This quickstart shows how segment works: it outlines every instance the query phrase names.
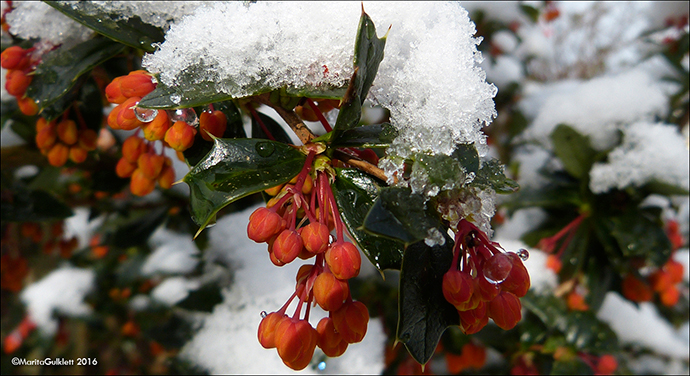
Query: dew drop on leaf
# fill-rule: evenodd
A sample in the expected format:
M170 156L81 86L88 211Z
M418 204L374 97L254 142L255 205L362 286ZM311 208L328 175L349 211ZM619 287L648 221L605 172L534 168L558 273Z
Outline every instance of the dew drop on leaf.
M173 103L178 104L181 102L181 96L176 94L172 94L169 99L173 102Z
M275 147L272 143L266 142L259 142L255 145L255 149L260 156L263 157L267 157L271 156L274 152L275 151Z
M135 115L138 120L144 123L148 123L154 120L158 113L158 110L135 107L134 110Z
M189 107L184 109L179 109L169 112L169 116L172 122L174 123L178 121L183 121L188 124L195 127L197 126L199 121L195 111Z

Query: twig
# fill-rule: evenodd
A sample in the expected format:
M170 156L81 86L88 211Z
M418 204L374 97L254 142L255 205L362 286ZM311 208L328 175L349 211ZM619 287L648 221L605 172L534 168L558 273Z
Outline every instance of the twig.
M252 97L258 102L266 105L274 109L286 122L296 134L303 144L306 144L316 137L301 120L295 112L286 110L279 105L271 102L269 98L269 93Z
M357 158L339 150L335 151L338 159L346 163L372 175L384 181L387 181L387 177L383 170L372 164L368 162L358 159Z

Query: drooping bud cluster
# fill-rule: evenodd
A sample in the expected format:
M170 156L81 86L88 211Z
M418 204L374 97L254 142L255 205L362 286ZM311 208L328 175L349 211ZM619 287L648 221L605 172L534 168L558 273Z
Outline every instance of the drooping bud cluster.
M287 264L297 259L315 259L314 265L302 265L296 277L297 285L293 295L280 310L264 316L258 330L259 342L266 348L277 348L280 357L288 367L297 370L305 368L311 361L316 345L329 357L342 356L350 343L360 342L366 333L369 317L366 305L352 299L347 280L360 274L361 258L358 248L344 240L343 227L329 183L329 160L324 157L316 157L315 172L311 172L316 153L310 150L303 171L290 182L280 187L267 190L268 194L275 195L266 206L258 209L250 216L247 231L249 238L255 241L268 243L269 258L277 267ZM313 302L330 314L319 322L315 330L308 322L309 312ZM299 303L293 317L286 316L285 311L295 297L299 297ZM307 308L304 318L300 318L300 310L305 303ZM335 227L336 237L332 237L330 232Z
M89 152L96 149L98 136L94 130L86 128L86 125L82 124L78 127L76 122L63 116L61 121L54 120L49 122L45 119L41 117L36 121L36 134L35 141L42 154L47 156L50 164L56 167L61 167L66 163L68 159L75 163L81 163L85 161Z
M679 285L683 279L684 268L682 264L670 257L668 261L660 268L652 272L643 279L635 275L640 272L627 274L624 278L622 284L622 293L628 299L635 302L639 302L652 301L657 293L660 302L665 306L670 307L674 306L679 301L680 295Z
M145 140L133 134L123 142L122 149L122 156L116 167L116 172L119 177L124 178L131 178L130 183L130 189L133 194L139 196L143 196L148 194L154 190L157 181L160 188L169 189L172 185L175 179L175 173L172 165L172 161L169 157L156 153L153 145L145 142Z
M450 269L444 276L442 285L444 297L457 309L460 317L460 327L467 334L474 334L483 328L491 317L500 328L507 330L513 328L521 318L521 304L519 298L526 294L530 286L530 278L521 259L528 257L527 250L521 250L517 253L503 251L497 243L490 241L485 233L464 218L459 223L456 235L453 261Z
M34 100L26 96L26 92L32 80L30 73L34 70L38 62L32 56L33 48L27 49L23 49L18 46L11 46L4 50L0 56L0 67L7 69L5 87L6 91L11 95L16 97L18 106L21 112L28 116L36 115L38 111L38 106Z

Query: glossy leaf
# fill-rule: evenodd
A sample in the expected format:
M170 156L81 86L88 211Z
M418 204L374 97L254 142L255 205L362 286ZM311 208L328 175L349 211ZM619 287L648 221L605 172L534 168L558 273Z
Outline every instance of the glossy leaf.
M442 284L443 276L451 267L453 241L444 233L445 244L431 247L427 245L422 241L410 245L405 251L400 275L399 316L397 330L397 339L404 344L414 359L424 365L432 356L443 333L448 326L459 325L459 317L456 308L446 301L442 291Z
M1 216L2 221L17 222L23 222L30 221L35 222L48 221L70 217L74 214L71 209L47 191L39 190L31 190L19 187L14 187L8 200L3 197Z
M336 147L350 147L373 148L387 148L393 140L397 137L398 132L391 124L387 123L380 124L368 125L350 129L338 134L337 138L333 140L331 146Z
M479 170L480 165L480 161L478 153L476 149L473 144L457 144L451 156L459 162L461 166L465 169L468 174L471 173L477 174Z
M375 78L380 63L383 59L386 37L380 38L377 37L375 25L369 16L362 10L355 44L354 61L354 66L355 70L350 80L348 88L343 97L339 113L334 128L337 132L341 132L356 127L360 121L361 115L361 107Z
M30 85L27 91L27 95L35 100L39 106L39 110L48 107L68 92L82 75L88 72L97 65L122 52L126 46L106 38L97 38L88 40L69 49L62 47L45 54L41 62L37 67Z
M151 53L155 52L155 48L154 43L162 43L164 40L164 33L162 29L156 26L143 22L139 16L134 16L130 18L123 18L121 14L108 13L104 12L87 1L71 2L65 2L47 1L46 3L55 8L67 16L80 23L117 42Z
M565 170L573 176L580 179L588 179L590 169L595 160L596 151L592 148L588 137L582 135L571 127L564 124L559 124L550 135L553 145L554 152L562 162Z
M106 240L107 243L122 248L134 247L138 245L145 244L148 239L151 235L163 222L168 216L168 207L161 207L132 220L123 225L118 227L116 231Z
M470 185L482 189L492 188L497 193L502 194L506 194L515 192L519 189L519 185L514 181L505 176L504 167L497 159L491 159L483 163L475 178Z
M578 189L575 185L567 186L557 185L552 183L549 183L537 189L533 189L521 190L512 196L506 201L505 205L511 212L522 208L539 207L547 209L554 208L560 208L577 207L581 205L582 201L580 197Z
M413 193L409 188L389 187L381 189L379 195L364 220L363 227L365 231L378 235L387 237L406 244L411 244L426 238L433 229L441 227L440 221L433 211L428 208L422 195Z
M198 73L193 69L182 76L178 78L179 85L174 87L168 86L159 80L154 91L143 97L137 106L142 108L161 109L171 109L197 107L213 103L231 100L231 96L225 93L221 92L215 82L209 81L196 82L194 77L201 76L204 72L202 67L197 67Z
M334 195L343 220L349 232L353 236L354 240L370 261L378 270L391 269L400 269L403 255L403 244L383 237L370 234L361 228L365 218L371 207L378 196L378 192L381 183L367 174L357 169L337 169L336 179L332 186Z
M283 143L266 140L254 139L215 139L213 148L206 157L195 166L182 180L190 186L192 219L200 226L200 230L204 229L214 219L217 212L232 202L246 196L286 182L296 175L302 169L306 156L296 149Z
M690 194L688 190L681 187L660 181L656 180L652 180L640 188L643 192L647 192L651 194L658 194L667 196L678 195L686 195Z

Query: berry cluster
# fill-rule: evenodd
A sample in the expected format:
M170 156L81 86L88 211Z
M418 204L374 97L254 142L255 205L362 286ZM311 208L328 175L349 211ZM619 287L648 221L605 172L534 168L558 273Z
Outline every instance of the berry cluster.
M624 278L622 284L622 293L628 299L635 302L653 301L654 293L658 294L660 302L665 306L670 307L675 305L678 301L680 296L680 292L677 285L682 282L684 270L683 265L675 260L671 257L661 268L656 270L642 279L636 276L640 272L627 274Z
M130 183L130 189L133 194L139 196L147 195L153 191L157 181L161 188L168 189L172 186L175 178L175 173L172 165L172 161L169 157L156 153L153 144L147 142L136 135L132 135L123 142L122 149L122 156L116 166L116 174L122 178L131 178Z
M28 116L32 116L38 113L38 106L34 100L26 96L26 92L32 80L30 73L34 70L38 62L34 59L32 53L35 48L23 49L18 46L12 46L4 50L0 56L0 67L7 69L5 88L9 94L16 97L18 106L21 112Z
M143 138L139 137L138 133L128 138L122 145L122 157L115 168L119 177L131 178L130 189L133 194L143 196L153 191L156 180L161 188L169 189L175 178L171 160L163 155L163 149L159 155L155 153L154 143L159 140L164 148L169 147L181 153L193 145L197 129L184 120L176 120L178 116L172 116L166 111L162 111L137 108L140 99L155 89L155 84L146 70L131 71L127 76L116 77L106 88L105 93L108 101L118 105L108 114L107 123L112 129L132 130L139 129L143 134ZM227 117L222 111L214 111L212 107L210 111L204 111L199 118L199 129L204 140L211 141L211 137L222 137L227 127ZM194 112L191 108L186 110Z
M98 136L94 130L88 128L83 123L79 128L75 121L68 119L66 111L61 121L54 120L49 122L45 119L41 117L36 121L36 134L35 141L42 154L47 156L50 164L56 167L61 167L66 163L68 159L75 163L81 163L85 161L88 155L88 152L96 149Z
M500 328L507 330L513 328L521 318L521 304L519 298L526 294L530 286L530 278L521 258L529 257L526 250L520 250L519 254L501 251L499 244L489 240L486 234L466 219L462 219L459 223L456 235L452 266L444 276L442 285L444 297L457 309L460 317L460 328L467 334L474 334L483 328L491 317Z
M264 348L276 348L286 366L296 370L304 369L311 361L316 345L329 357L342 356L350 343L360 342L364 338L370 316L365 305L352 299L347 280L360 274L361 258L358 249L351 243L344 240L342 223L329 183L330 167L328 157L316 157L316 152L305 146L308 153L304 168L293 181L281 187L271 189L266 192L275 195L266 206L258 209L250 216L247 232L251 240L268 243L269 258L277 267L287 264L297 259L315 259L314 265L302 265L297 274L295 292L282 308L263 317L258 330L259 341ZM308 321L309 311L313 301L330 314L322 319L314 330ZM284 313L295 297L300 298L295 312L291 318ZM304 317L300 318L301 308L305 303L307 308ZM330 233L333 228L336 232L336 238L332 237ZM315 171L311 174L312 162Z

